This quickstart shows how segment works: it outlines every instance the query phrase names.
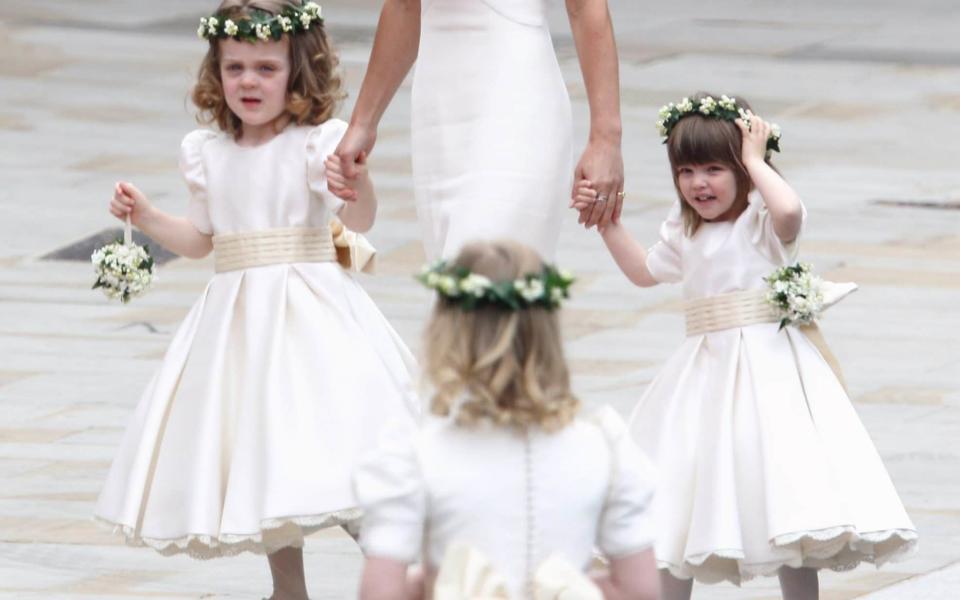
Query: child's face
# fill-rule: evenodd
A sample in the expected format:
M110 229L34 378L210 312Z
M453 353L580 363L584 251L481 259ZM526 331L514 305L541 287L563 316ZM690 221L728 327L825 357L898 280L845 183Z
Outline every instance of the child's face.
M289 40L285 35L280 41L250 43L229 39L222 40L220 48L221 54L220 69L226 103L230 109L248 129L269 125L285 112L288 81L290 76Z
M736 178L734 173L725 163L714 162L703 164L688 164L678 166L677 180L682 197L705 221L722 221L737 217L734 213L734 204L737 194Z

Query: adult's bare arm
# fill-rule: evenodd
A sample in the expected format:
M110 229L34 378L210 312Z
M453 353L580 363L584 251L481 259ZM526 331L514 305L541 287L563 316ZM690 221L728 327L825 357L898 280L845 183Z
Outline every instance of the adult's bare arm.
M344 166L344 173L349 179L356 176L355 164L361 153L370 154L375 143L379 121L417 57L420 37L421 0L385 0L380 17L368 67L346 133L335 151Z
M598 192L606 201L596 203L584 223L585 227L602 226L618 221L622 209L623 165L621 146L622 129L620 107L619 62L607 0L566 0L567 10L587 93L590 111L590 132L587 145L577 165L574 176L575 182L584 179L591 181Z

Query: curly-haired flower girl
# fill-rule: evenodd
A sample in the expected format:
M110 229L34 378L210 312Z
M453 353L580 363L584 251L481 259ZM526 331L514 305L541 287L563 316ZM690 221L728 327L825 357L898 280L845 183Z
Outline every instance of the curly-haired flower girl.
M159 211L133 184L118 183L109 210L120 219L130 215L134 224L165 247L190 258L215 253L216 273L178 330L160 367L136 409L97 504L96 515L135 544L149 545L163 554L185 553L203 559L247 551L268 554L277 600L306 598L301 549L305 535L321 528L352 523L360 516L350 484L356 456L374 442L379 423L397 419L412 421L418 409L410 379L414 363L407 349L353 276L338 264L338 256L359 270L370 258L349 228L363 231L372 225L377 205L367 173L347 183L332 153L347 126L332 116L339 89L335 58L316 4L271 0L227 0L197 33L210 41L193 94L194 103L221 131L197 130L184 137L179 163L191 195L186 219ZM349 188L349 203L327 190Z

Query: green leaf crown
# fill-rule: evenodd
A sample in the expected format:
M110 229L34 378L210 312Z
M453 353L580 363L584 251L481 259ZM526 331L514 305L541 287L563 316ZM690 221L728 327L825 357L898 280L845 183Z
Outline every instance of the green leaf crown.
M529 273L515 280L493 281L464 267L450 264L445 261L438 261L424 267L416 277L425 287L436 291L441 298L466 310L472 310L481 306L492 306L513 311L534 307L540 307L552 310L559 307L562 300L569 298L569 288L574 281L573 275L567 271L557 269L550 265L545 265L540 273Z
M671 131L678 122L685 117L698 114L704 116L732 122L739 118L744 120L749 127L751 114L737 104L736 99L723 95L718 101L710 96L692 99L684 97L679 104L669 103L660 109L656 126L665 144ZM766 146L768 151L780 151L779 142L781 135L779 126L771 123L771 131Z
M205 40L232 39L254 43L262 41L280 40L283 35L300 33L308 30L313 26L320 26L324 23L321 14L321 6L315 2L307 2L300 7L286 6L278 15L262 10L253 10L250 17L233 20L225 17L220 13L201 18L197 36Z

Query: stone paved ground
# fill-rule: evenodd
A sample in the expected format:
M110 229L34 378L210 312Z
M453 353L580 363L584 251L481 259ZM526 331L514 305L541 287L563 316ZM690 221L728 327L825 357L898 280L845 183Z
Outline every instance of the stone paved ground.
M833 279L858 281L863 289L829 314L824 328L843 364L855 403L924 539L918 556L878 571L869 566L823 577L824 599L960 598L960 312L960 186L954 142L960 120L960 8L951 0L767 3L733 0L664 6L633 0L611 0L621 49L629 226L650 241L672 197L665 158L651 123L659 105L699 89L742 94L785 129L784 153L777 163L806 200L811 216L802 254ZM114 180L135 180L166 210L183 211L186 196L175 169L179 138L194 125L185 95L203 49L192 36L196 17L211 7L193 0L72 2L66 0L0 1L0 349L0 598L256 598L269 592L266 566L259 556L202 562L123 547L89 521L93 503L130 411L178 323L210 275L210 262L178 260L166 265L155 291L128 307L115 306L89 290L90 268L85 263L41 260L44 255L113 225L104 208ZM577 391L591 404L610 403L625 414L679 340L682 325L675 286L638 292L619 276L595 235L578 230L571 214L564 225L560 261L582 275L564 320ZM363 282L410 345L417 349L428 298L408 278L421 260L414 224L408 153L409 90L405 87L387 114L372 165L382 197L382 213L372 239L382 252L381 275ZM310 538L307 548L310 588L314 598L352 597L362 561L352 541L337 531ZM348 88L355 94L365 67L378 3L368 0L330 0L324 9L341 50ZM585 136L585 98L561 4L554 3L556 42L578 117L578 135ZM760 580L739 589L728 585L697 588L697 598L776 598L775 580Z

